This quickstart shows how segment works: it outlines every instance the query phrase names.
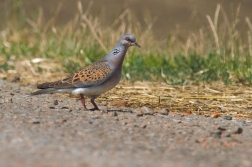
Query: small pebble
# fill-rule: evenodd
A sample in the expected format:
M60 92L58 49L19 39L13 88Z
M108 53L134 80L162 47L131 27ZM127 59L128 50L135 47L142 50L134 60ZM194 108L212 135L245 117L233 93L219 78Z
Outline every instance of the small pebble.
M244 120L236 120L236 123L240 125L241 126L246 125L246 121Z
M65 106L60 109L68 109L70 108Z
M99 115L95 115L90 117L93 119L100 119L100 116Z
M223 119L228 120L232 120L232 117L230 116L224 116Z
M113 117L118 116L117 112L113 111L114 112L109 112L109 116Z
M35 119L31 119L27 121L27 123L32 124L40 124L40 121Z
M143 112L142 111L140 108L136 108L138 109L133 110L133 113L136 113L137 116L143 116Z
M154 114L153 110L148 107L144 106L141 108L143 114L146 115L153 115Z
M231 137L231 135L232 134L228 133L223 136L227 137Z
M168 115L169 111L166 109L160 109L162 110L158 110L157 112L162 115Z
M193 113L189 110L186 111L186 112L181 115L184 116L188 116L192 114Z
M12 77L10 81L12 82L16 82L20 81L20 76L21 75L17 74L16 75Z
M226 131L226 128L220 127L218 127L217 130L224 131Z
M62 119L58 121L60 122L58 123L62 124L68 121L64 119Z
M58 100L54 100L54 105L58 105L58 103L59 105Z
M120 121L121 123L121 125L127 125L129 123L125 121Z
M147 122L144 122L138 127L142 128L146 128L147 126Z
M108 113L108 110L102 110L100 111L101 113L102 114Z
M145 127L140 127L139 125L135 123L132 125L133 124L129 124L131 127L138 128L138 127L143 128Z
M218 130L210 132L210 136L214 137L215 138L221 138L222 131L221 130Z
M233 134L241 134L243 131L244 130L240 127L236 128L230 132Z
M210 116L210 117L215 118L217 118L221 116L220 113L212 113Z
M183 121L174 119L172 120L176 123L183 123L181 122Z

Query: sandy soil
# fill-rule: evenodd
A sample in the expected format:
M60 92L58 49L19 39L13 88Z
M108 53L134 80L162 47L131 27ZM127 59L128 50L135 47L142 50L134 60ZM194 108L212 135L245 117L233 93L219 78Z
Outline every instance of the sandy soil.
M92 112L83 110L79 101L60 95L25 96L32 90L30 87L22 87L18 84L10 83L0 79L0 166L55 166L98 167L108 166L119 167L130 166L134 167L147 166L151 166L178 167L183 166L192 167L199 166L203 167L222 166L252 166L252 162L251 158L252 152L252 121L249 119L241 119L228 116L224 116L216 118L201 116L193 114L185 114L169 112L169 109L160 109L154 112L153 110L146 107L140 108L131 108L110 106L103 102L98 103L102 110Z

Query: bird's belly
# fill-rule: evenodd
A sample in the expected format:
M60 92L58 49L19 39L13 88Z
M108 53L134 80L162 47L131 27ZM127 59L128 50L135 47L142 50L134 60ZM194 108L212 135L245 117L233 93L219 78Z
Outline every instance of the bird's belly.
M86 96L99 96L99 95L104 93L113 88L118 84L120 80L120 76L116 77L114 77L106 81L100 85L95 86L91 87L83 88L76 88L76 89L72 91L72 94L78 95L76 94L82 94Z

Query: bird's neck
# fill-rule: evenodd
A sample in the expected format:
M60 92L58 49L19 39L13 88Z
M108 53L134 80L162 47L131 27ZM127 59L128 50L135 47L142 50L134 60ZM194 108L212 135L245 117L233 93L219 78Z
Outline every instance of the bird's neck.
M105 58L110 61L112 61L116 68L117 67L121 67L124 60L124 58L127 52L128 48L127 46L119 45L117 45Z

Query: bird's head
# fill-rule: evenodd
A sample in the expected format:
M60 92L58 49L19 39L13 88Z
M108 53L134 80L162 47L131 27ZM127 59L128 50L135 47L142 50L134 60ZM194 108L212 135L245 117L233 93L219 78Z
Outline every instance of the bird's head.
M124 35L120 37L119 41L122 45L130 47L128 46L136 46L140 48L142 47L136 42L136 37L135 39L134 35L130 34L124 34Z

